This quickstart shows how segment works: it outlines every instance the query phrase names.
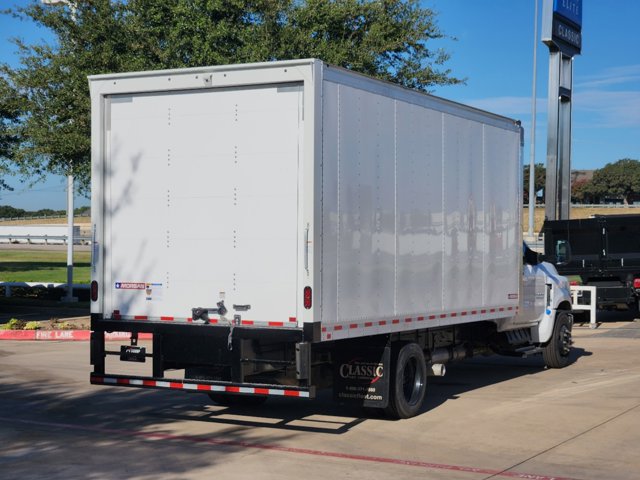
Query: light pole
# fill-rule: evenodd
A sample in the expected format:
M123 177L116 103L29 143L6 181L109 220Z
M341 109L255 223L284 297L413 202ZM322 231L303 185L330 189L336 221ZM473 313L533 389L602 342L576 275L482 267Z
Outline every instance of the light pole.
M67 178L67 223L68 227L67 236L67 291L66 295L62 300L68 302L74 302L78 300L73 295L73 256L74 234L74 177L72 173L72 167L70 163ZM67 5L70 9L71 17L74 22L76 21L76 5L69 0L40 0L43 5Z
M529 190L529 218L528 235L530 239L533 235L535 214L535 148L536 124L536 99L537 69L538 14L538 0L534 0L535 7L534 18L534 37L533 60L532 100L532 120L530 152Z

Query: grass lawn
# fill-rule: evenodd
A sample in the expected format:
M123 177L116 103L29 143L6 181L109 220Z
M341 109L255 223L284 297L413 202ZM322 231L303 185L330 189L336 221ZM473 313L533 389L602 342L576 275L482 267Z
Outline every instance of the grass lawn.
M13 282L36 282L67 283L66 251L44 251L22 250L0 250L0 281ZM74 260L73 283L90 283L90 252L74 252Z

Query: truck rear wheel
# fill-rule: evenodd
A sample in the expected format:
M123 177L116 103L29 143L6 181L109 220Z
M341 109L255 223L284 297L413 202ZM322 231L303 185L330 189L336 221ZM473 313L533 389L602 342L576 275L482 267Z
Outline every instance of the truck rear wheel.
M557 313L553 332L550 340L547 345L543 347L543 357L545 364L548 368L562 368L566 366L570 363L570 357L572 342L572 336L571 332L572 326L572 320L570 316L567 312L562 311Z
M392 367L389 390L389 402L384 413L389 417L398 419L414 417L420 410L425 399L427 375L425 358L421 347L415 343L406 343L394 351L398 353L392 357Z

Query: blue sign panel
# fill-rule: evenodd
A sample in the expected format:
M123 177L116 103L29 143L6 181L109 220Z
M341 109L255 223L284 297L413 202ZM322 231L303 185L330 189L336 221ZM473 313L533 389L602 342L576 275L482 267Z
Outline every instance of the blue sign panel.
M561 16L565 19L571 22L581 30L582 24L582 0L554 0L554 5L553 9L554 13Z

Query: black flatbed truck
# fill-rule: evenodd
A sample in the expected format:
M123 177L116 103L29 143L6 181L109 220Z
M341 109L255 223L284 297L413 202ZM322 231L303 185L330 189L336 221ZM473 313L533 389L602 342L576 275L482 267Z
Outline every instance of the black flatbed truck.
M581 285L597 287L597 309L616 309L637 308L640 291L640 214L632 215L597 215L587 219L545 221L543 227L545 251L545 260L555 265L559 273L568 277L579 276Z

